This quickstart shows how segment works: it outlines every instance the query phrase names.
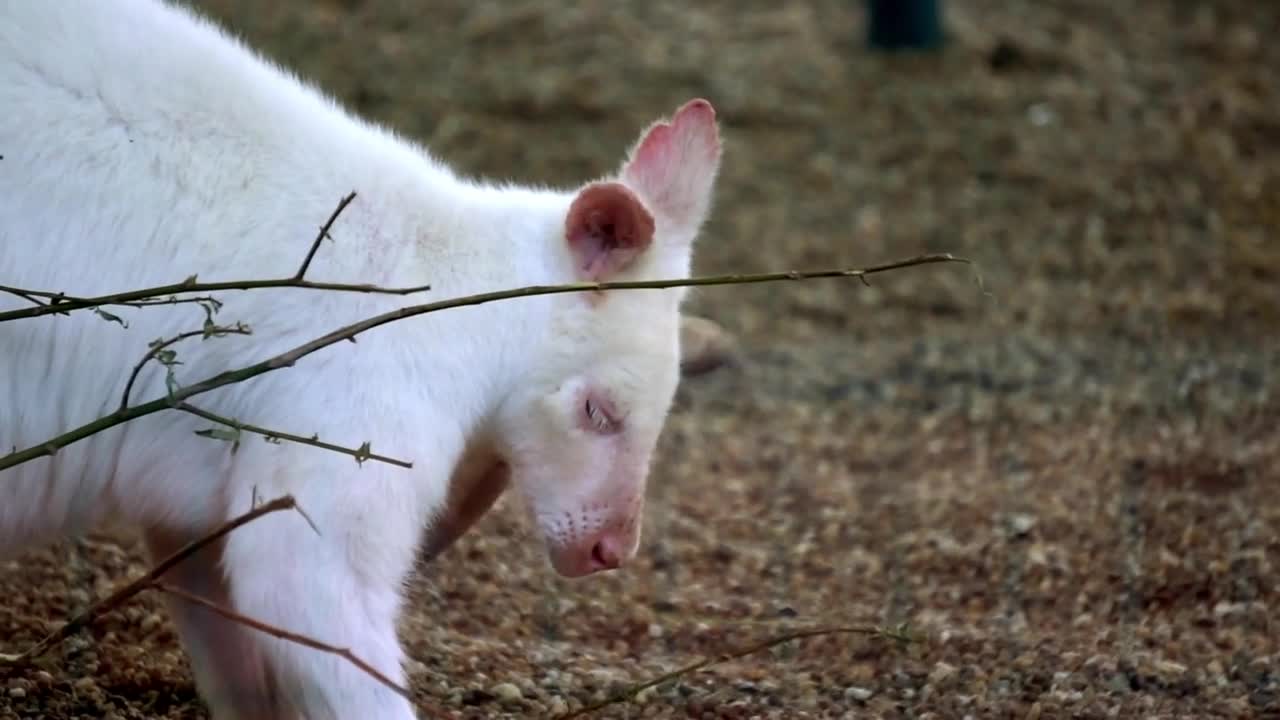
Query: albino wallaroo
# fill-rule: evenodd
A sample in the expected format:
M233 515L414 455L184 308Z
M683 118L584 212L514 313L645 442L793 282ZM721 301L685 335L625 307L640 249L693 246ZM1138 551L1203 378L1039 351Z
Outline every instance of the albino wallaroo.
M0 4L0 283L83 296L171 283L197 273L202 281L286 277L296 270L319 226L347 191L358 192L306 273L309 280L401 286L429 283L436 299L534 284L688 276L693 242L706 215L721 153L714 110L697 99L643 133L615 175L565 192L461 179L421 148L355 116L192 13L154 0L62 1ZM141 527L153 552L163 554L252 506L252 501L292 493L320 529L293 513L277 513L232 533L220 549L182 564L167 580L254 618L351 650L395 681L404 681L396 629L404 582L423 539L434 552L468 527L510 480L530 506L555 570L570 577L616 567L636 553L647 468L678 382L681 289L535 297L436 313L380 328L304 359L296 366L195 398L205 409L246 422L354 446L368 439L381 454L414 461L412 471L299 445L248 439L238 448L193 434L210 423L176 411L152 415L84 440L47 457L0 472L0 551L7 553L115 519ZM199 328L204 316L193 304L112 311L128 319L127 329L87 311L0 323L0 449L24 448L115 410L130 371L152 340ZM171 606L202 691L217 717L412 718L409 702L341 659L225 623L189 604ZM178 344L177 382L185 384L268 357L353 321L406 304L404 297L283 289L224 293L219 322L245 321L254 334ZM140 401L163 396L165 372L152 364L132 393ZM0 311L30 305L8 296Z

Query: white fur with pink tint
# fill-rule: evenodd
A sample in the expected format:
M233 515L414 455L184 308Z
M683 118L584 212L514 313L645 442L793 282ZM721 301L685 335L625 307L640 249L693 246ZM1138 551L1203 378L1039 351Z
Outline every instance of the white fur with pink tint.
M181 343L176 378L182 385L257 361L359 319L413 302L536 284L687 276L695 238L707 212L721 152L713 109L697 99L645 132L616 175L562 191L462 179L420 147L359 118L190 12L155 0L65 1L0 4L0 284L94 295L174 282L196 273L204 281L288 276L295 271L319 225L348 190L359 194L335 225L307 274L313 281L433 286L424 298L282 290L224 293L220 322L247 322L254 335ZM277 513L235 531L223 545L182 565L169 580L250 616L352 651L396 682L405 680L396 629L403 589L425 530L435 553L485 510L507 480L525 498L557 570L570 577L621 565L637 551L646 476L678 380L681 289L543 296L452 310L385 326L265 376L194 398L195 405L251 423L355 446L414 461L412 471L297 445L247 437L238 449L193 434L210 423L174 411L141 418L0 474L0 555L77 533L105 521L140 527L155 554L164 554L249 508L252 500L292 493L320 529L319 536L297 514ZM191 305L143 309L112 308L130 323L126 329L88 312L0 323L0 448L24 448L113 411L130 371L152 341L199 327L204 317ZM247 630L177 601L171 607L199 685L215 717L413 718L409 702L340 658ZM165 393L164 372L153 364L133 390L136 400L149 400ZM27 302L0 295L0 312Z

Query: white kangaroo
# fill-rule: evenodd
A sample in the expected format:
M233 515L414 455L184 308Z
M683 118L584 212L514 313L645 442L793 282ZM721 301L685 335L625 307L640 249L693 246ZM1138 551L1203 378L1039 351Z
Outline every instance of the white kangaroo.
M681 289L539 296L441 312L384 326L265 376L195 397L195 405L241 421L353 445L369 440L376 452L414 461L410 470L299 445L246 440L237 448L193 434L210 423L175 410L154 414L85 439L48 456L0 472L0 554L55 540L110 520L141 528L152 552L161 556L268 498L291 493L320 530L293 513L273 513L230 534L222 545L177 567L166 580L238 612L352 651L397 683L405 680L396 629L404 583L424 538L428 554L440 551L484 512L508 483L525 497L556 571L570 577L618 567L637 552L645 478L679 378ZM0 5L0 284L90 296L174 282L197 273L202 282L288 276L296 270L320 224L347 191L357 192L307 272L308 280L402 286L430 283L432 300L533 284L688 276L693 243L708 211L721 153L714 109L697 99L645 130L615 175L564 191L462 179L422 148L359 118L190 11L155 0L59 0ZM115 410L130 371L152 341L199 327L203 317L192 305L110 310L126 318L127 329L87 311L0 323L0 452L28 447ZM409 701L339 658L237 626L176 600L171 609L203 695L215 718L413 718ZM397 296L277 289L223 293L219 322L244 321L254 334L177 344L176 380L184 385L270 356L357 320L407 303ZM166 372L152 363L132 392L139 401L164 396ZM0 311L30 306L27 300L0 294Z

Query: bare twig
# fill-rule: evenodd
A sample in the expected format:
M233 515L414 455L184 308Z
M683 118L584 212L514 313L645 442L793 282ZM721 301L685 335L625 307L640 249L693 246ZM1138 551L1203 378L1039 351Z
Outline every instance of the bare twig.
M43 306L46 304L39 297L27 291L15 288L4 287L0 287L0 292L4 292L16 296L37 306Z
M191 603L198 604L231 621L283 640L341 657L385 686L406 698L412 700L409 690L397 683L357 656L348 648L338 647L246 616L174 586L161 582L152 584L155 588Z
M225 523L213 531L181 548L157 564L145 574L121 587L73 616L57 630L42 639L25 651L17 655L0 655L0 667L26 664L96 620L154 584L167 571L193 554L214 543L233 531L268 514L284 510L297 510L298 506L293 497L286 495L261 505Z
M295 275L294 278L301 281L304 277L307 270L323 240L327 237L331 238L329 232L338 217L356 197L356 192L352 191L341 199L327 220L321 227L308 252Z
M158 356L171 346L181 341L195 337L214 337L235 334L247 335L251 334L250 329L241 323L234 326L218 326L208 325L202 330L184 332L168 339L155 341L150 345L150 349L132 370L122 394L120 409L127 408L132 387L140 373L147 363Z
M303 277L322 241L326 237L339 216L355 198L355 191L341 199L313 242L298 271L288 278L200 283L194 275L179 283L95 297L74 297L61 293L0 286L0 291L19 296L34 302L38 297L48 300L34 307L4 312L0 312L0 322L37 317L52 314L67 314L71 311L108 305L128 305L136 307L186 302L175 297L161 298L196 292L212 292L224 290L247 290L273 288L290 288L399 295L406 295L429 290L428 285L399 288L388 288L367 284L350 284L306 281Z
M241 431L253 433L264 437L271 442L282 440L315 447L351 456L359 463L372 460L406 468L413 468L412 462L373 453L369 442L365 442L358 448L350 448L321 441L318 436L306 437L260 427L222 416L194 406L185 402L176 405L177 409L233 429L237 433ZM216 438L212 433L202 432L198 433Z
M57 306L51 313L65 315L78 308L58 306L57 304L74 298L70 298L64 293L36 290L24 289L8 286L0 286L0 291L21 297L41 306ZM170 296L126 302L106 302L101 305L141 308L163 305L218 303L216 299L210 296L183 297Z
M230 290L248 290L278 288L288 288L377 294L404 295L422 292L430 289L429 285L405 287L384 287L367 284L350 284L326 282L315 282L290 278L202 283L197 281L196 276L191 276L182 282L138 290L92 297L74 297L1 286L0 291L38 296L62 297L62 299L45 305L0 313L0 322L37 317L53 314L64 314L77 310L108 305L127 305L135 301L146 300L162 296L199 292L203 293ZM144 303L148 305L172 304L174 301Z
M39 444L0 457L0 471L37 458L52 455L62 448L102 431L143 416L169 409L191 397L293 365L300 359L336 343L354 339L357 335L386 324L433 312L503 300L553 294L760 283L828 278L856 278L865 280L865 276L920 265L957 262L971 264L969 260L946 253L921 255L908 259L857 269L835 269L755 274L737 274L661 280L541 285L471 295L396 309L341 328L261 362L219 374L197 383L177 389L165 397L117 411Z
M789 642L821 636L857 634L884 637L904 643L913 641L905 626L886 628L875 626L847 626L806 629L794 631L747 646L704 658L652 679L631 686L612 696L570 712L556 716L554 720L565 720L584 716L609 706L629 701L643 691L706 668L758 653Z

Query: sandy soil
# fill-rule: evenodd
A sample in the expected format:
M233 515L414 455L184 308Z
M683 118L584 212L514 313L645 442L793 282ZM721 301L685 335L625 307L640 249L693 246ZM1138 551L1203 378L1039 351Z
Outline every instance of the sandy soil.
M846 2L567 3L554 0L266 3L208 0L203 4L259 45L366 113L424 141L465 171L566 184L609 170L639 127L694 95L717 104L728 145L717 208L699 249L703 273L867 264L929 251L954 251L980 262L985 295L962 267L924 267L877 279L702 290L692 307L735 331L741 344L738 366L685 382L655 468L642 557L624 572L572 583L553 576L515 503L503 502L475 531L419 574L404 627L415 695L450 718L549 717L693 660L801 627L908 622L922 638L906 648L881 638L839 636L804 640L679 679L596 717L821 718L1280 718L1280 634L1275 626L1280 556L1280 341L1280 103L1279 5L1267 2L949 1L950 46L937 56L875 56L862 49L860 3ZM27 671L0 675L0 718L203 718L173 631L153 598L139 598ZM91 540L36 552L0 567L0 637L7 652L27 645L84 602L143 570L136 548Z

